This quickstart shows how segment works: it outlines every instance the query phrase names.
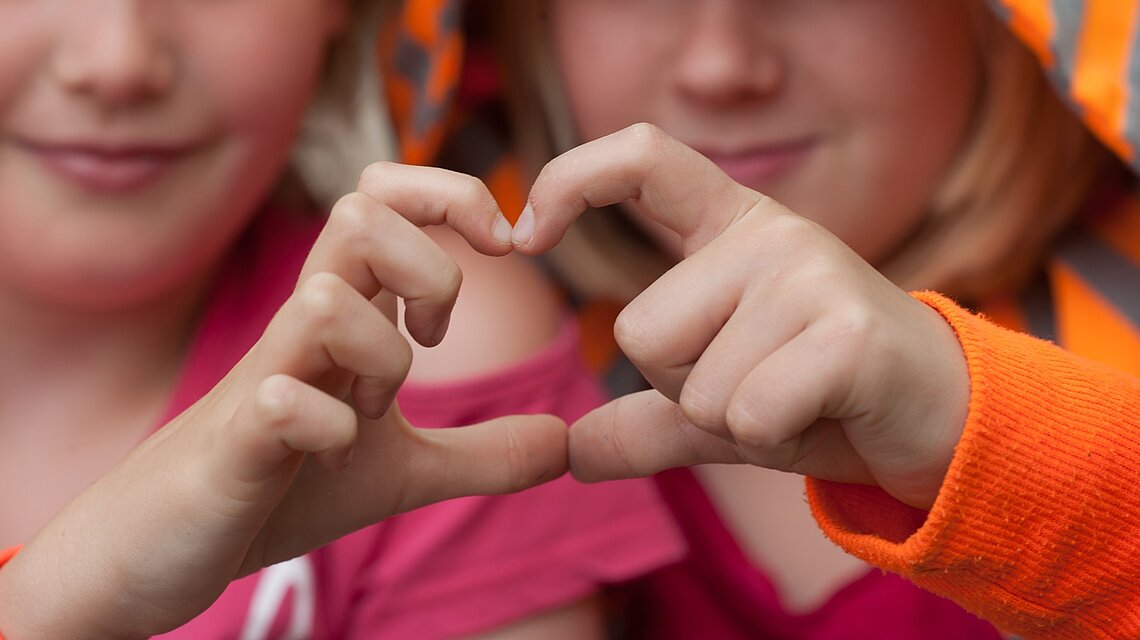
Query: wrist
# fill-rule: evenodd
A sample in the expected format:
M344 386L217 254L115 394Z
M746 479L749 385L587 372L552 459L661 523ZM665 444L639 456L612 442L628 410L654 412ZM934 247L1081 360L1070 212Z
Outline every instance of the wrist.
M122 590L107 570L92 572L92 565L82 560L76 562L76 554L60 553L50 545L43 546L38 537L27 545L3 551L8 560L0 570L0 637L7 640L74 639L88 638L104 640L149 637L149 636L119 629L124 624L130 626L133 619L113 610L114 599ZM89 579L76 579L84 575Z

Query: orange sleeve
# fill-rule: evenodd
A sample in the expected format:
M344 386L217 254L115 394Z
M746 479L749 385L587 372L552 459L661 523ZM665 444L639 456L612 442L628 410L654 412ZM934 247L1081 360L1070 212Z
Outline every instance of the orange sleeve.
M7 563L22 547L20 546L16 546L1 550L0 551L0 567ZM0 640L4 640L4 636L2 632L0 632Z
M905 506L877 488L808 479L808 497L819 524L831 539L854 555L957 602L1006 631L1032 638L1140 638L1140 503L1135 492L1140 486L1140 379L1074 355L1050 343L1003 329L933 293L914 294L941 313L956 330L968 363L971 393L967 423L942 489L929 513Z

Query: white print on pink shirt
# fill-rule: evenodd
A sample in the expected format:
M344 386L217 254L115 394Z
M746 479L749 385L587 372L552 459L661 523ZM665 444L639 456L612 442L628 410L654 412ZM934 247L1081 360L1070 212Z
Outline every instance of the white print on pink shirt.
M240 640L268 640L274 622L292 594L291 615L284 635L278 636L283 640L304 640L311 637L314 628L316 604L315 574L311 559L307 556L302 556L268 567L260 572L256 588L252 596L248 615Z

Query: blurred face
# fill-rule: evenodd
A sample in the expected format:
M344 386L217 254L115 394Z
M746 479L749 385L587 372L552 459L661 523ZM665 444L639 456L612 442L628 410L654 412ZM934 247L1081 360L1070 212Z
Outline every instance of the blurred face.
M885 257L917 223L968 129L979 84L979 63L967 1L949 0L551 0L550 29L568 100L582 138L591 139L639 121L651 122L706 155L739 182L774 197L798 213L822 223L872 263Z
M254 213L279 175L320 74L326 46L344 18L340 0L17 0L0 3L0 295L28 296L56 303L107 308L139 303L179 288L211 267Z

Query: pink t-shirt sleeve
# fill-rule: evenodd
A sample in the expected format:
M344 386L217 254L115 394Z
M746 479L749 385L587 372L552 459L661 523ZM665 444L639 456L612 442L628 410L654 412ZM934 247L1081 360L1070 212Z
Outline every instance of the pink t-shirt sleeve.
M329 598L328 614L342 615L346 625L333 635L351 639L404 637L437 638L461 636L489 630L583 598L605 585L628 580L680 559L685 545L650 481L636 480L584 485L568 476L514 495L457 499L403 514L319 551L318 564L332 574L355 574L354 580L321 580L344 591ZM532 359L494 375L457 384L405 387L397 400L411 423L424 427L463 425L510 413L553 413L571 421L603 401L602 391L580 361L576 325L569 319L555 343Z

